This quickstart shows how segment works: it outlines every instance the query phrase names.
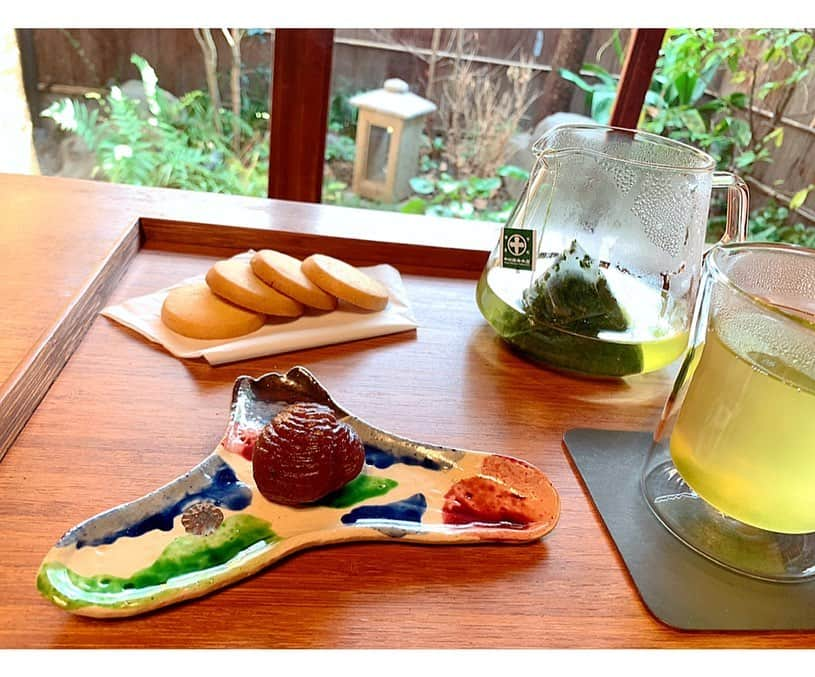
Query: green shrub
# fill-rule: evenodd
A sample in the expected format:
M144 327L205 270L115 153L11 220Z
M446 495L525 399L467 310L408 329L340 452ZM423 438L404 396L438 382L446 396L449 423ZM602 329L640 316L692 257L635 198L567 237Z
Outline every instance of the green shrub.
M786 242L815 249L815 228L809 227L800 222L792 223L789 209L771 200L763 207L755 210L751 213L749 239L759 241Z
M348 162L353 162L355 158L356 145L354 139L347 136L337 135L329 132L326 139L325 158L328 161L338 160Z
M145 101L129 98L115 85L105 97L87 95L85 99L96 99L95 107L85 101L65 99L54 102L42 115L53 119L61 129L81 137L96 158L95 178L119 183L260 196L267 194L269 141L267 115L252 113L248 120L242 117L238 120L240 137L237 152L233 147L233 113L225 108L214 112L208 94L194 89L176 101L159 87L155 72L143 57L134 54L130 60L139 70L145 93ZM215 122L216 115L223 131L218 133Z
M502 223L507 222L515 203L508 199L503 189L503 178L512 178L526 180L530 174L524 170L509 164L498 169L498 176L482 177L455 178L446 172L415 177L409 181L415 195L402 205L400 211L407 213L491 221Z
M339 91L334 93L331 97L329 105L328 118L328 127L330 132L353 139L356 134L356 130L358 115L358 109L350 104L351 95L343 91Z
M733 171L747 177L762 163L769 163L783 145L783 127L779 122L784 108L778 108L770 124L760 124L749 111L773 93L790 92L811 73L810 63L815 43L812 32L792 29L764 29L740 32L709 29L670 29L667 33L645 101L640 129L689 143L706 151L716 159L718 169ZM750 230L754 238L762 234L794 242L812 241L812 237L803 223L791 224L791 213L802 205L812 187L806 187L796 192L782 213L774 203L751 213ZM606 125L619 79L596 64L585 64L584 71L591 81L571 71L561 70L560 75L586 92L586 106L595 120ZM756 77L757 62L772 68L770 77L761 87L749 87L749 93L735 92L726 96L710 95L713 78L724 69L734 85ZM711 219L708 237L713 240L721 229L720 217ZM747 48L753 42L759 43L758 55L746 60ZM767 227L768 217L774 227ZM783 212L783 223L778 220Z

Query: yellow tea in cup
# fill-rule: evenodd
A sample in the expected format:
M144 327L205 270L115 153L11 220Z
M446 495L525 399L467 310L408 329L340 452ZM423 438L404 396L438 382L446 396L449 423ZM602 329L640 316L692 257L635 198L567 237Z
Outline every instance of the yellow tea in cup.
M731 243L712 247L704 257L702 285L691 328L690 349L675 379L640 476L642 495L652 512L673 535L701 555L732 570L764 580L794 582L815 580L815 249L775 243Z
M815 532L815 380L782 359L777 350L772 356L760 350L760 337L773 335L772 318L762 315L747 315L711 326L670 439L671 458L682 477L699 496L726 515L768 531L796 534Z

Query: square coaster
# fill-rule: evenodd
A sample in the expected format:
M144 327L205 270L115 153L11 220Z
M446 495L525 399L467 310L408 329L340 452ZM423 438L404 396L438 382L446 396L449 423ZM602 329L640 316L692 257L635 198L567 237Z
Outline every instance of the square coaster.
M669 626L685 630L815 630L815 581L803 583L776 583L763 581L738 574L716 564L687 547L666 530L650 510L640 491L640 473L652 440L652 433L574 429L564 434L564 445L578 470L605 525L624 561L644 603L654 616Z

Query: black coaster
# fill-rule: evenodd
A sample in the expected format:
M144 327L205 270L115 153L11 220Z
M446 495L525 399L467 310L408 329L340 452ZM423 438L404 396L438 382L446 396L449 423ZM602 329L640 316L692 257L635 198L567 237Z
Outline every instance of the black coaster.
M680 542L653 516L640 491L640 473L653 436L649 433L576 429L564 434L564 443L630 573L643 601L653 615L671 627L688 630L815 630L815 581L803 583L779 583L767 582L737 574L708 560Z

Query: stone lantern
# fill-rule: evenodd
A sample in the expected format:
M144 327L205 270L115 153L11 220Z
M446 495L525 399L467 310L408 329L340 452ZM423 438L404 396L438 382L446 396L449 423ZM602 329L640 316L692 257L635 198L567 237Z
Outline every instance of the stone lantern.
M363 93L350 99L350 104L359 108L356 139L356 155L352 189L358 195L392 204L411 195L410 179L417 174L421 134L425 117L436 110L436 105L430 101L409 92L408 83L395 78L386 80L383 88Z

